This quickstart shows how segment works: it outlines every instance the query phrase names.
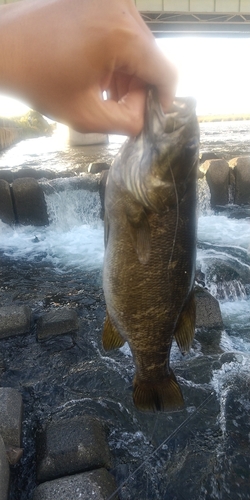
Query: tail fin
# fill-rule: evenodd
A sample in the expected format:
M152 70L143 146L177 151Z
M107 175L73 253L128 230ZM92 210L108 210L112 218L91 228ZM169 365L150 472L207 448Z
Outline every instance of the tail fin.
M180 409L184 406L184 402L181 390L174 374L171 370L169 375L160 381L159 382L141 381L135 376L133 387L133 398L136 409L144 411L171 411Z

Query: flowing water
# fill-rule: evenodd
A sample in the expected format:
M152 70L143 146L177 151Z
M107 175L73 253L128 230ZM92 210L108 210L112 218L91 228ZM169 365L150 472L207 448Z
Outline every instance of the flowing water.
M131 395L134 367L128 345L116 352L106 355L101 347L101 333L105 310L102 288L103 224L99 216L101 207L98 193L73 189L69 178L87 170L88 163L98 160L110 162L119 149L122 139L113 136L107 146L83 147L72 148L56 136L23 141L0 155L0 169L18 170L23 167L51 170L64 179L53 182L53 190L46 190L46 182L43 183L50 223L48 227L10 227L0 221L1 289L1 304L25 303L31 307L35 320L44 311L65 306L77 309L81 323L79 334L41 343L36 342L36 321L30 334L2 341L0 345L5 366L1 374L1 352L0 357L0 385L15 387L22 392L24 403L23 443L25 452L21 463L12 469L11 500L30 500L35 486L35 435L37 430L49 420L65 419L72 415L88 413L104 418L109 430L109 443L113 458L113 473L120 486L119 495L122 500L224 499L229 498L249 498L246 487L248 463L241 474L241 495L230 486L230 466L225 470L222 457L214 459L212 469L201 453L209 456L215 451L217 458L225 453L225 390L229 376L241 374L245 381L249 372L250 334L250 218L246 210L241 218L234 217L229 209L222 214L210 211L208 187L203 181L199 181L197 272L201 281L220 302L225 329L218 344L218 351L205 356L199 340L195 341L190 353L184 360L174 344L171 353L171 363L182 382L184 396L188 406L182 411L164 415L142 414L133 407ZM227 159L239 155L250 154L250 121L201 124L201 151L214 151ZM199 484L195 481L200 473L196 471L194 485L192 485L192 471L197 460L202 472ZM221 353L230 356L224 364L220 360ZM185 490L177 488L181 480ZM250 431L248 422L246 433ZM180 468L181 478L177 474Z

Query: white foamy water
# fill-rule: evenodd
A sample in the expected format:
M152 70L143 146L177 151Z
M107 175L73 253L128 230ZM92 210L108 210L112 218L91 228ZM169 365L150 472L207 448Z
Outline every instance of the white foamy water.
M208 215L199 217L198 224L198 238L200 242L208 243L212 246L205 249L199 249L197 253L197 263L205 275L211 259L229 264L234 269L240 270L244 273L249 273L250 241L250 219L232 219L222 215ZM225 291L225 299L220 301L220 307L225 328L230 332L231 348L245 352L250 352L250 301L245 291L245 287L240 283L235 283L235 291L228 289ZM217 284L210 284L210 292L215 295L218 290ZM226 297L231 290L230 298ZM215 276L215 283L218 278Z
M242 352L250 353L250 299L246 300L239 300L234 302L230 301L226 302L221 302L220 307L222 315L225 328L229 335L229 342L230 340L229 350L241 351Z
M236 302L221 302L221 310L223 314L225 327L230 327L233 325L236 332L238 328L242 328L241 327L244 323L249 330L249 346L250 344L250 299Z
M96 269L102 266L104 252L103 233L103 223L99 217L101 207L98 193L92 193L81 190L66 190L46 196L47 207L50 223L49 227L19 226L11 227L0 221L0 247L4 254L16 259L24 258L31 261L38 260L47 261L62 269L75 267L81 269Z
M88 225L84 224L62 231L52 225L48 228L36 228L32 226L20 227L13 229L0 221L0 227L1 249L6 256L10 256L15 259L42 260L49 262L60 268L73 268L93 269L102 267L104 250L103 239L103 230L101 227L97 228L93 228Z
M74 190L68 189L45 196L50 223L49 227L20 226L10 227L0 221L0 247L6 255L10 255L14 258L26 258L30 260L38 257L44 254L44 258L56 263L60 261L62 265L71 265L81 268L82 266L101 267L103 260L104 249L103 240L103 223L99 217L101 207L98 193L93 193L82 190ZM208 216L200 216L198 220L198 239L203 242L207 242L212 244L229 246L249 250L250 246L250 221L242 219L241 220L229 219L225 216L210 215ZM198 250L198 259L209 255L214 250ZM224 252L225 259L229 257Z
M205 216L200 216L198 222L198 239L203 242L212 243L218 245L241 247L250 251L250 219L230 219L223 215L209 215Z

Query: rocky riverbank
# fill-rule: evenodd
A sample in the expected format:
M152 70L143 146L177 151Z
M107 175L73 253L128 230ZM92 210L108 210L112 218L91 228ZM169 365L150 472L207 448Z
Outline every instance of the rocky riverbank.
M122 352L115 353L107 358L101 346L101 333L105 311L100 272L85 273L80 276L69 274L61 275L39 263L32 265L18 262L14 265L9 258L2 260L1 274L2 282L0 315L1 321L1 385L0 428L5 447L1 447L1 464L0 485L1 499L6 500L9 482L11 499L76 499L78 494L89 500L89 491L95 491L96 499L118 498L111 495L123 481L129 481L119 493L119 498L140 500L158 498L153 494L164 487L170 498L204 498L213 498L213 487L222 492L220 498L226 499L228 492L248 499L248 462L250 458L246 444L248 413L247 406L249 381L247 356L227 351L223 346L223 326L218 302L207 292L200 288L196 291L197 309L197 327L195 340L190 354L183 359L174 345L172 365L182 385L186 406L182 411L158 416L137 412L132 404L131 389L133 365L130 355ZM156 487L150 474L150 466L156 471L159 483ZM145 461L137 476L129 478L130 474ZM143 481L148 480L147 496L143 495ZM200 487L208 491L204 497L200 497ZM167 440L155 457L155 450ZM246 369L244 377L239 372L245 365ZM188 490L183 492L180 477ZM16 464L13 456L20 459Z
M78 278L71 276L71 285L67 275L59 276L51 269L18 263L13 267L11 259L2 259L1 282L7 285L2 287L0 312L1 378L0 433L5 446L0 447L1 478L0 483L1 500L6 500L11 475L11 499L30 498L45 500L61 498L70 499L76 498L76 491L81 491L81 498L89 499L89 487L96 491L96 499L107 499L116 489L113 477L110 473L120 460L109 441L114 423L111 408L120 401L123 406L126 392L108 403L109 409L99 412L97 407L107 404L106 388L116 384L117 375L113 380L112 357L110 372L104 365L100 366L100 350L104 355L101 345L101 333L105 310L100 273L89 273ZM199 289L196 294L197 306L197 322L200 338L204 335L203 329L208 328L210 340L205 350L216 359L215 352L220 351L219 340L223 326L218 303L209 293ZM19 490L26 481L30 482L30 487L34 489L34 498L29 491L22 497ZM37 287L39 273L43 274L42 287ZM71 391L75 392L74 402L67 393ZM65 367L64 365L67 352L71 353ZM188 360L189 373L194 360ZM44 404L48 390L52 394ZM203 372L202 380L210 376ZM96 379L93 385L91 381L93 374ZM184 365L177 371L187 370ZM131 398L130 390L125 399ZM69 382L71 390L65 390ZM63 412L63 419L57 417ZM84 406L83 400L90 402ZM95 409L89 409L93 403ZM106 382L103 377L110 377ZM146 416L145 421L152 419ZM36 489L36 481L40 484Z
M22 116L12 119L0 117L0 151L9 147L21 140L26 139L32 137L38 137L42 135L51 135L55 128L54 124L49 124L41 114L36 111L30 110L29 112Z

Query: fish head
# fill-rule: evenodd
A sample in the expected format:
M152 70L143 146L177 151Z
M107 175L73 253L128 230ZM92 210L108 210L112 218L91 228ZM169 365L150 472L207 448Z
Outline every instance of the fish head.
M156 95L151 94L148 99L145 128L143 132L144 150L141 161L141 169L147 172L144 176L147 192L151 199L151 203L156 209L167 205L171 205L171 202L176 203L176 194L180 200L184 195L191 181L196 176L199 156L199 127L196 115L196 101L193 97L176 98L172 105L171 109L165 114L162 109ZM151 144L150 148L145 147L146 144Z
M162 109L156 93L150 91L148 95L144 129L136 138L130 138L124 145L115 160L112 175L117 185L121 187L122 191L127 192L146 209L159 213L168 206L175 203L177 194L179 200L185 193L190 179L197 170L199 151L199 128L195 111L196 103L192 97L176 98L169 112L165 114Z

